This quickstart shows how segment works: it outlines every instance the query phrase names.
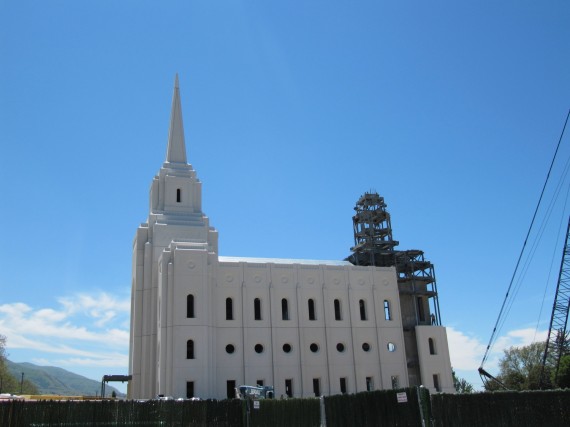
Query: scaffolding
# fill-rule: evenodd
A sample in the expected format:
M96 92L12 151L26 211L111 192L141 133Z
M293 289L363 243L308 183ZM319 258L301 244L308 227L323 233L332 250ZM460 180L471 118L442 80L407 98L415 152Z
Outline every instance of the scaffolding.
M411 296L414 315L404 321L404 327L408 328L418 325L426 324L441 325L441 321L434 268L433 264L424 258L424 252L416 249L399 251L394 249L400 243L393 239L392 233L391 218L383 197L374 192L367 192L359 198L354 208L356 213L353 217L354 245L351 249L352 254L346 259L355 265L386 267L395 267L396 271L400 296L406 295Z

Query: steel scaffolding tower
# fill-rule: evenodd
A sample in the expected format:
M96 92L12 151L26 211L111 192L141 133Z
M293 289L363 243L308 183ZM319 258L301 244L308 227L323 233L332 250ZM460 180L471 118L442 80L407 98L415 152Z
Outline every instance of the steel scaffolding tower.
M370 265L384 267L394 266L397 272L400 295L409 295L417 299L413 303L414 318L409 317L403 326L407 328L421 324L441 324L439 305L437 294L437 289L433 264L425 259L423 251L419 250L410 250L400 251L394 249L400 243L394 240L392 234L391 218L384 200L378 193L366 193L359 198L354 208L356 212L353 218L354 241L355 245L351 248L352 254L346 259L356 265Z
M419 250L394 250L399 243L393 239L392 232L391 219L384 198L375 193L365 193L357 201L353 218L354 239L355 245L351 248L352 254L345 259L356 265L384 267L395 267L399 291L402 322L407 359L409 386L421 385L421 377L416 336L416 325L441 325L440 313L434 269L433 264L425 259L423 251Z
M351 249L358 265L391 266L395 264L395 254L394 247L398 245L398 242L392 239L392 233L390 215L386 210L386 205L384 198L375 193L366 193L359 198L354 209L356 212L353 218L354 239L355 245Z

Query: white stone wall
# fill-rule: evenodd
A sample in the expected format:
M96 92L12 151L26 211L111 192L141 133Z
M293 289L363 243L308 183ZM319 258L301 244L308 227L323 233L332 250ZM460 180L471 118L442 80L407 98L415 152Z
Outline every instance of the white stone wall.
M416 335L420 368L422 381L422 385L429 389L430 393L442 392L449 393L455 393L453 383L447 337L445 328L441 326L416 326ZM435 389L437 385L439 389Z
M319 379L321 395L341 393L340 378L345 378L346 392L350 393L367 390L367 377L375 389L392 387L392 376L399 377L399 386L407 386L407 375L395 272L393 268L356 267L349 264L286 260L263 261L247 258L216 261L215 255L191 243L176 243L163 253L161 260L162 271L168 267L169 274L159 276L160 304L158 393L186 398L186 382L193 381L195 395L204 398L225 398L227 394L227 380L234 380L236 385L255 384L261 379L265 385L273 385L277 396L286 395L285 382L291 379L294 397L314 396L313 379ZM186 318L186 298L190 293L195 297L195 318ZM191 338L194 343L194 359L187 359L186 343ZM309 319L308 299L314 300L315 321ZM232 319L226 319L226 301L230 297L232 301ZM391 320L385 320L384 300L390 301ZM340 302L341 320L335 319L334 299ZM282 299L287 301L288 320L283 320ZM365 301L365 320L361 320L359 300ZM255 319L255 298L260 300L259 320ZM395 351L388 351L388 343L393 343ZM233 353L228 353L227 346L232 346ZM256 352L256 346L262 346L261 352Z

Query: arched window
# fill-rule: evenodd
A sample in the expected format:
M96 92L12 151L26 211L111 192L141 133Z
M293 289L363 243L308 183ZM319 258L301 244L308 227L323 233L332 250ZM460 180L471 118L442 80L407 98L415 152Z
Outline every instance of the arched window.
M187 295L187 318L193 318L195 317L194 310L194 297L192 294L188 294L190 295Z
M359 301L360 319L363 321L367 320L366 305L366 304L365 300L361 299Z
M255 298L254 301L254 319L257 320L261 320L261 301L259 298Z
M390 307L390 303L388 300L384 300L384 308L385 320L392 320L391 312Z
M287 299L283 298L281 301L282 311L282 320L289 320L288 302Z
M435 355L436 353L436 351L435 342L433 338L429 338L428 340L429 346L430 355Z
M187 343L187 353L186 358L189 359L194 359L194 341L192 340L188 340Z
M179 187L177 190L177 194L176 199L177 203L180 203L181 201L181 190Z
M313 321L316 320L315 303L314 299L309 299L308 302L308 306L309 320Z
M226 320L233 320L233 302L232 298L226 298Z
M342 320L341 305L340 301L339 299L335 299L334 302L334 308L335 316L335 320L339 321Z

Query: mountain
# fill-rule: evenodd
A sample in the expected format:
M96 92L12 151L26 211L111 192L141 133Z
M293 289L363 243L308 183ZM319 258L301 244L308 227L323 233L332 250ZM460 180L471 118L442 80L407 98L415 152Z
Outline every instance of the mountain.
M41 394L52 394L66 396L93 396L101 393L101 383L95 380L89 379L61 368L50 366L40 366L29 363L17 363L6 360L6 365L10 373L18 379L21 378L21 373L24 372L24 378L35 384ZM106 396L110 396L114 390L118 398L126 396L110 385L106 384Z

